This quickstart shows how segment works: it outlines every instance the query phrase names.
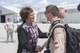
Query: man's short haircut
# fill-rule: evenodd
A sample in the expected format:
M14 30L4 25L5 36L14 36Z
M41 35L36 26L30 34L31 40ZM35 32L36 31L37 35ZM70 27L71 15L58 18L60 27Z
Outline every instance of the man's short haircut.
M80 11L80 3L77 7L77 10Z
M21 18L23 22L26 22L26 19L28 19L28 15L33 12L33 9L30 7L25 7L21 9L20 14Z
M46 12L51 12L53 16L59 16L59 10L57 6L53 5L48 5L46 8Z

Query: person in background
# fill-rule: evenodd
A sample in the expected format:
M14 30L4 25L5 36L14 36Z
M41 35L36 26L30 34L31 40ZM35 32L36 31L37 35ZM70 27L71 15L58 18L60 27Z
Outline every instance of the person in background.
M66 32L64 28L59 27L54 29L54 31L52 31L52 28L55 27L56 25L58 25L58 24L63 24L61 23L62 22L62 17L59 17L60 16L60 13L58 7L54 5L48 5L48 6L46 6L45 16L46 15L48 21L50 21L51 25L49 30L49 34L51 34L52 36L50 40L49 46L51 47L49 48L51 53L65 53L66 52ZM45 42L44 45L42 46L42 49L47 46L48 43L48 41ZM51 31L52 31L52 32ZM50 36L49 36L50 37Z
M79 12L80 10L80 4L78 4L77 9Z
M61 7L59 7L59 14L60 12L59 17L62 19L64 19L65 15L65 9Z
M39 47L37 48L37 41L38 41L38 38L47 38L46 33L42 33L34 21L35 18L34 18L34 12L32 8L27 6L25 7L20 10L20 15L23 22L23 23L18 27L17 32L18 32L18 42L20 42L18 43L18 50L17 50L17 53L37 53L37 51L40 51L41 48L39 48ZM36 48L37 48L37 49Z
M12 21L11 22L9 18L8 18L5 26L4 27L7 33L7 37L6 41L8 44L9 40L9 37L11 37L11 42L13 42L13 36L14 24Z

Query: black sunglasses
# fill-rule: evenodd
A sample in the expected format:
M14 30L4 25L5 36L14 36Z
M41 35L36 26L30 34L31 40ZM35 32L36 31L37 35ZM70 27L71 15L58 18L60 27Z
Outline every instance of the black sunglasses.
M45 15L47 12L44 12Z

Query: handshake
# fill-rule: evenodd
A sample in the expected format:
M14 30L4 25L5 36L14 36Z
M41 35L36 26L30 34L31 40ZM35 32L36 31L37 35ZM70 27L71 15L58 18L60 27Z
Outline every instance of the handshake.
M42 46L37 46L36 49L36 51L40 52L45 48Z

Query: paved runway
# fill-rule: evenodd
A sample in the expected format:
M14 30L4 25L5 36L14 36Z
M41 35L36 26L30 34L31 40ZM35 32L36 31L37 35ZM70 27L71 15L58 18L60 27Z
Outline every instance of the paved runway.
M5 28L4 30L4 25L6 24L1 24L0 22L0 53L16 53L17 49L18 42L17 39L17 33L14 33L13 39L14 37L14 42L12 43L13 42L6 43L6 41L5 41L7 36L6 33ZM45 44L43 43L47 40L45 39L39 39L38 41L38 45L40 45ZM73 25L69 25L76 28L80 28L80 24L75 24L77 25L71 24ZM13 30L16 30L16 23L15 25L15 29ZM42 52L44 51L40 52L40 53L44 53ZM47 28L43 28L45 29ZM42 28L42 30L43 30L43 29ZM45 30L45 31L46 31L47 30Z
M6 36L7 38L6 32L4 28L4 25L6 24L1 24L0 22L0 53L16 53L17 51L17 47L18 43L17 38L17 33L14 32L14 37L13 35L14 42L12 42L6 43ZM47 39L39 39L38 45L42 45L45 41ZM16 24L15 27L16 29ZM42 53L44 52L39 52ZM14 30L16 30L15 28Z

